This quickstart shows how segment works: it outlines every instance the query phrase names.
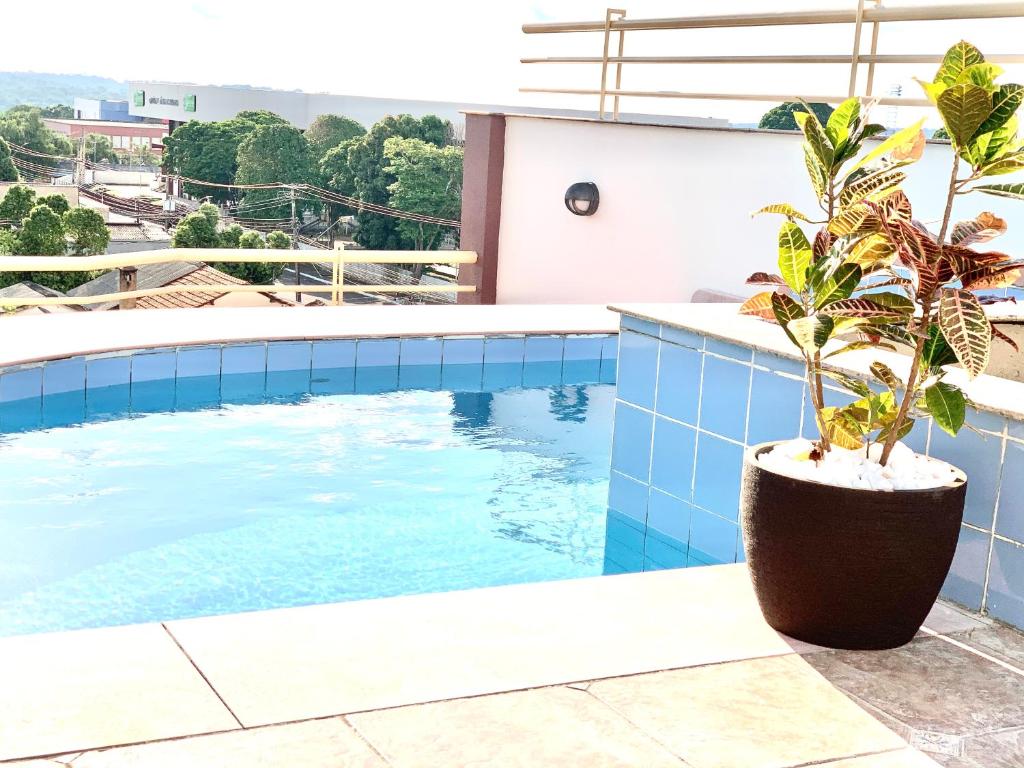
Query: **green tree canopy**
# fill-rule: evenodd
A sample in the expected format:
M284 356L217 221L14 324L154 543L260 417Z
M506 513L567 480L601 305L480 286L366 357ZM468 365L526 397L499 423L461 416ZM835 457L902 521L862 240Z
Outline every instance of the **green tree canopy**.
M205 216L215 230L218 226L220 218L220 211L216 205L209 203L203 203L198 207L198 212Z
M219 247L236 249L240 247L239 242L240 238L243 233L243 228L235 223L223 229L219 234Z
M799 130L793 115L794 112L806 112L807 108L802 102L787 102L773 108L763 115L757 127L764 129L787 130ZM825 124L834 110L830 105L822 103L811 103L809 106L821 124Z
M10 230L0 229L0 255L12 255L16 251L17 241L16 233ZM19 281L20 280L11 280L9 276L14 273L0 273L0 287L5 287Z
M62 219L59 215L46 205L36 205L23 221L17 236L17 245L20 255L64 255L67 249Z
M945 127L941 127L932 133L931 138L936 139L943 139L949 141L951 137Z
M56 213L61 216L69 210L70 206L66 197L58 193L40 197L36 200L36 204L45 205L50 208Z
M276 279L283 265L274 263L249 262L245 263L234 263L224 262L212 264L215 268L253 284L260 285L272 284ZM266 242L258 232L249 230L240 233L238 241L233 247L245 249L263 249L269 246L270 237L276 233L271 233ZM281 235L288 239L283 233L277 232L276 234Z
M100 134L87 134L84 138L84 154L86 158L94 162L107 162L115 165L118 161L118 157L114 149L111 139L107 136Z
M289 249L291 246L291 239L289 235L279 230L274 230L269 233L266 238L266 247L273 249Z
M179 248L213 248L218 247L219 241L216 224L211 222L209 217L200 211L195 211L186 215L178 224L175 229L172 241L172 247Z
M36 192L23 184L10 187L0 203L0 221L20 222L28 216L35 204Z
M290 125L263 125L255 129L239 146L236 180L239 184L294 183L307 183L315 181L314 165L308 142L299 130ZM282 198L282 190L278 189L248 190L243 200L242 214L252 218L263 219L285 219L291 216L290 202L284 201L274 205L268 202Z
M460 215L463 160L463 149L453 146L439 147L419 139L403 139L392 137L385 141L384 152L387 163L384 170L396 180L389 185L389 205L400 210L448 219L458 219ZM416 250L432 250L438 247L444 232L444 227L399 219L396 226L405 238L412 241Z
M239 247L243 249L263 249L265 245L263 238L258 232L249 230L243 233L239 240Z
M164 139L163 168L168 173L223 184L234 182L238 136L227 123L191 121L178 127ZM211 195L214 199L222 201L231 199L231 191L227 189L202 186L186 183L183 191L193 195Z
M288 125L287 121L272 112L262 111L242 111L230 120L217 122L190 121L179 126L164 140L163 167L166 173L222 184L229 184L235 181L238 148L242 141L257 128L266 125ZM215 201L223 202L237 198L235 193L229 189L186 183L184 189L186 193L197 196L211 196Z
M387 168L389 162L384 155L384 144L389 138L418 139L439 148L451 142L452 128L450 123L432 115L418 119L409 115L387 116L377 123L364 135L346 142L326 154L320 167L326 185L343 194L356 197L368 203L388 204L391 194L389 187L396 179ZM372 249L400 249L413 247L414 240L401 230L394 218L362 212L359 216L360 226L355 238L360 245Z
M74 116L74 111L71 106L64 104L53 104L53 105L42 107L40 109L41 116L45 118L62 119L72 119Z
M97 255L105 252L110 240L110 232L101 214L94 210L81 207L65 210L62 217L64 232L67 238L72 254L81 256L88 255Z
M38 152L55 155L70 156L73 151L70 139L47 128L43 123L40 109L36 107L17 106L0 115L0 136L10 142ZM52 167L57 161L49 158L33 157L31 162Z
M330 150L343 142L365 134L366 130L359 122L343 116L331 114L325 114L317 117L304 134L313 152L315 158L320 159Z
M0 135L0 181L18 181L20 178L18 171L12 160L10 148L4 138Z

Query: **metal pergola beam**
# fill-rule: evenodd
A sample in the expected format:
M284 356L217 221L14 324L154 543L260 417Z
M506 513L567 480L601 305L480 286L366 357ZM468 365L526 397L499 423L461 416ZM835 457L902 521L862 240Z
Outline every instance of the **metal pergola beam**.
M612 21L608 28L613 31L698 29L857 23L857 9L719 15L644 19L625 19ZM892 8L865 8L862 17L863 23L983 19L1024 17L1024 3L1015 0L1011 2L976 2L927 6ZM522 31L527 34L538 34L606 31L606 21L594 21L537 23L523 24Z

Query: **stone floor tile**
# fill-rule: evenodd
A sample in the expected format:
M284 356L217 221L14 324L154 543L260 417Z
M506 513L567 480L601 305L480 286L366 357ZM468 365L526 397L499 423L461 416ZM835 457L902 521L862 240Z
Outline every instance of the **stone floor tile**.
M254 726L726 661L792 653L792 645L768 627L759 612L744 564L631 574L344 603L169 622L168 627L245 726Z
M869 755L818 764L815 768L940 768L940 763L936 762L928 756L916 750L908 748L885 753Z
M696 768L777 768L905 747L905 742L836 689L807 663L818 654L809 657L787 656L723 664L594 682L589 691Z
M943 601L937 601L930 611L924 623L924 627L938 634L949 634L974 630L983 630L992 626L991 622Z
M385 768L386 764L352 729L342 718L332 718L154 743L86 753L73 762L73 768L295 768Z
M1024 632L1000 625L992 625L970 631L954 633L951 637L1020 668L1024 669Z
M152 624L61 633L0 638L0 760L46 755L120 744L237 728L238 724L161 626Z
M1024 768L1024 729L987 734L965 740L964 749L964 758L969 761L968 765L975 766L979 768Z
M920 638L901 648L884 651L831 651L802 657L831 683L902 724L912 732L967 736L1024 725L1024 678L940 638Z
M588 768L683 767L681 761L588 693L563 687L555 687L407 707L348 716L351 723L395 768L457 768L463 766L504 768L554 766L584 766Z

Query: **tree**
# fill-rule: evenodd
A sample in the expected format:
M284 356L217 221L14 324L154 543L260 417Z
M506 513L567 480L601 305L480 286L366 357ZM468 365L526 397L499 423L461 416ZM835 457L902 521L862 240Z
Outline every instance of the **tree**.
M106 162L112 164L116 164L119 158L114 149L111 139L105 135L97 134L87 134L84 138L84 154L85 158L94 162Z
M74 117L74 111L71 106L64 104L55 104L40 108L41 116L45 118L62 119L70 119Z
M272 124L259 126L243 140L238 149L236 181L240 184L295 183L308 183L315 180L314 165L308 142L299 130L290 125ZM256 189L245 192L242 211L247 216L259 219L285 219L291 216L291 206L285 199L275 205L271 202L282 198L281 189Z
M178 127L164 139L163 168L166 173L223 184L231 184L234 180L238 139L237 135L227 123L191 121ZM223 201L231 199L231 189L208 187L186 183L183 192L193 195L210 195L214 200Z
M325 114L317 117L304 134L313 152L315 158L320 159L331 149L336 147L341 143L365 134L366 130L361 124L347 117L331 114Z
M325 155L321 168L326 185L342 194L356 197L367 203L387 204L390 198L389 186L397 180L386 168L388 162L384 155L384 144L389 138L418 139L437 147L448 145L452 136L452 125L431 114L419 119L409 115L387 116L377 123L364 135L344 143ZM412 247L414 243L399 227L394 218L364 212L359 214L360 227L356 235L356 241L366 249L400 249Z
M240 247L239 242L244 230L238 224L234 224L222 230L219 234L219 247L236 249Z
M243 233L239 239L239 247L243 249L263 249L265 244L263 239L258 232L249 230Z
M180 221L175 229L171 247L180 248L214 248L218 246L218 235L215 223L211 223L210 218L202 212L195 211L188 214Z
M214 267L238 278L257 285L270 285L276 280L283 265L278 263L249 262L245 263L225 263L213 263ZM282 236L287 240L287 236L279 232L271 232L266 243L258 232L250 230L243 232L240 236L236 247L255 250L269 247L280 247L269 244L270 238L275 234Z
M17 236L17 245L20 255L64 255L66 251L65 234L61 217L46 205L36 205L23 221Z
M9 143L18 145L37 152L53 155L70 156L73 151L70 139L47 128L43 123L40 109L36 107L17 106L0 115L0 136ZM57 161L51 158L33 156L32 161L38 164L53 167Z
M266 238L266 244L267 248L276 249L287 249L291 248L291 238L286 234L279 230L274 230L269 233Z
M25 185L16 185L9 188L6 194L0 202L0 221L20 222L28 216L35 204L36 192Z
M385 142L384 155L388 162L385 171L396 179L388 186L390 206L405 211L448 219L458 219L460 213L463 155L461 147L438 147L418 139L401 139L392 137ZM397 226L402 235L413 242L416 250L433 250L439 246L445 227L399 219ZM416 278L422 270L422 265L417 265Z
M125 160L130 164L132 163L147 166L158 166L160 163L159 158L148 144L142 144L144 145L131 147Z
M230 184L235 181L238 148L242 141L258 127L266 125L288 125L287 121L275 114L267 111L242 111L230 120L217 122L191 121L177 127L164 141L164 150L162 162L165 173L223 184ZM220 202L236 199L234 191L229 189L186 183L183 190L188 194L198 196L209 196Z
M945 127L941 127L932 133L931 139L935 139L950 140L950 136L948 132Z
M58 193L39 197L35 204L45 205L59 215L63 216L70 208L67 198Z
M207 218L213 228L216 229L219 223L220 217L220 212L217 206L210 203L202 203L197 211Z
M758 127L762 129L789 130L799 130L793 115L794 112L807 112L807 106L799 102L787 102L773 108L763 115L759 123ZM827 123L829 116L833 113L833 108L827 104L821 103L810 103L810 108L821 124Z
M13 181L19 181L20 177L17 169L12 160L10 147L1 135L0 137L0 181L6 182Z
M101 214L94 210L81 207L64 211L62 218L64 231L73 255L97 255L105 252L110 240L110 232Z

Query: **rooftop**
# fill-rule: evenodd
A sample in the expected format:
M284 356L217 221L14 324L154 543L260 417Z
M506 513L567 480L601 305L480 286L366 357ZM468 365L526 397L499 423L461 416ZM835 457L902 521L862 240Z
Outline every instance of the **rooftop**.
M138 129L141 128L145 129L160 130L166 132L167 128L164 124L127 121L94 120L67 118L43 118L44 122L73 126Z

